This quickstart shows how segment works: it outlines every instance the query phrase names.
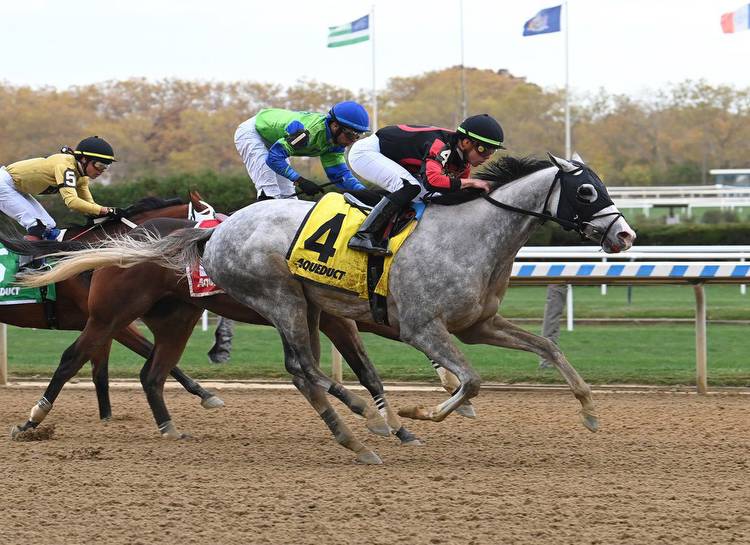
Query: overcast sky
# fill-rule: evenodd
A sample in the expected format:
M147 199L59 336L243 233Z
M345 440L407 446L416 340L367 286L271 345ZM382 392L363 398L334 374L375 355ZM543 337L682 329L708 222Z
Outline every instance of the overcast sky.
M314 1L188 0L3 0L0 8L3 22L0 79L12 84L64 88L73 85L134 77L199 79L213 81L249 80L289 84L306 77L356 90L372 88L372 55L370 42L333 49L326 48L328 27L347 23L375 9L375 61L378 87L384 87L389 77L414 75L460 64L460 0L318 0ZM570 81L573 92L588 92L603 88L608 92L640 95L686 79L705 79L710 83L750 87L750 31L724 35L721 31L720 15L741 7L743 0L568 0ZM563 32L522 38L523 23L541 9L563 3L555 0L463 0L464 65L495 70L504 68L546 88L565 85Z

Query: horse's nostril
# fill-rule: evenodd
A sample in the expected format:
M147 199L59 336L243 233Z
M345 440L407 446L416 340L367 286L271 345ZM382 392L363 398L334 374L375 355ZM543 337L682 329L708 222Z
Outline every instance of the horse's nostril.
M617 237L623 244L627 244L632 242L635 238L635 234L630 232L624 231L618 233Z

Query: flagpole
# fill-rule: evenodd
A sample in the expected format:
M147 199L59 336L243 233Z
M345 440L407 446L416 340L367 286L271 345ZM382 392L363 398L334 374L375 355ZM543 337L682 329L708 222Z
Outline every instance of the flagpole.
M465 77L464 54L464 29L463 6L463 0L459 0L460 16L460 52L461 60L460 58L461 82L461 110L462 114L461 119L456 122L459 123L467 117L467 105L465 87Z
M375 8L374 4L371 5L370 20L371 32L372 74L372 105L373 117L372 130L375 131L378 127L378 106L376 84L375 44L375 14L374 16Z
M569 25L568 2L565 0L563 3L564 18L565 52L565 155L565 159L570 159L572 154L571 149L571 135L569 93Z

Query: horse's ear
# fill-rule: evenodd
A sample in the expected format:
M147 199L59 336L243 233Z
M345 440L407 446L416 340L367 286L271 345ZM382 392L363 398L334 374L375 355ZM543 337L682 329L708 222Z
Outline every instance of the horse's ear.
M579 168L579 167L568 161L559 157L554 156L548 152L548 156L553 164L559 169L565 172L571 172Z
M576 161L582 164L585 164L585 162L578 152L576 152L578 151L574 152L571 158L572 161Z
M203 199L200 195L197 190L190 190L189 193L189 200L195 205L197 205Z

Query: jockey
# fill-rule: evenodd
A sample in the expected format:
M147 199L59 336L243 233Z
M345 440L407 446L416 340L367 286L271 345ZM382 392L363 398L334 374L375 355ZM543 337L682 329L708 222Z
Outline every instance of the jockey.
M100 206L95 202L89 189L89 181L98 177L115 161L113 149L105 140L95 135L82 140L74 150L64 146L59 153L43 158L35 158L16 162L5 167L0 167L0 211L15 219L27 230L27 240L55 239L59 232L55 221L32 195L59 193L67 207L74 211L93 216L110 216L115 217L120 213L114 208Z
M391 193L377 204L367 217L357 233L350 239L348 246L353 249L377 255L391 255L381 239L382 231L392 217L414 200L425 196L453 192L468 188L477 188L487 191L491 190L488 182L470 177L470 169L485 162L495 150L503 148L504 135L500 124L487 113L468 117L454 131L430 126L406 125L387 126L355 144L349 152L349 161L352 169L357 175L382 187Z
M294 197L296 186L309 196L322 191L317 184L302 177L288 162L291 156L311 157L319 156L327 177L338 187L347 190L365 189L363 185L354 177L346 165L344 154L345 148L351 145L369 130L369 116L363 106L350 100L335 104L327 114L293 111L281 109L265 109L239 126L235 134L235 145L257 190L258 200Z

